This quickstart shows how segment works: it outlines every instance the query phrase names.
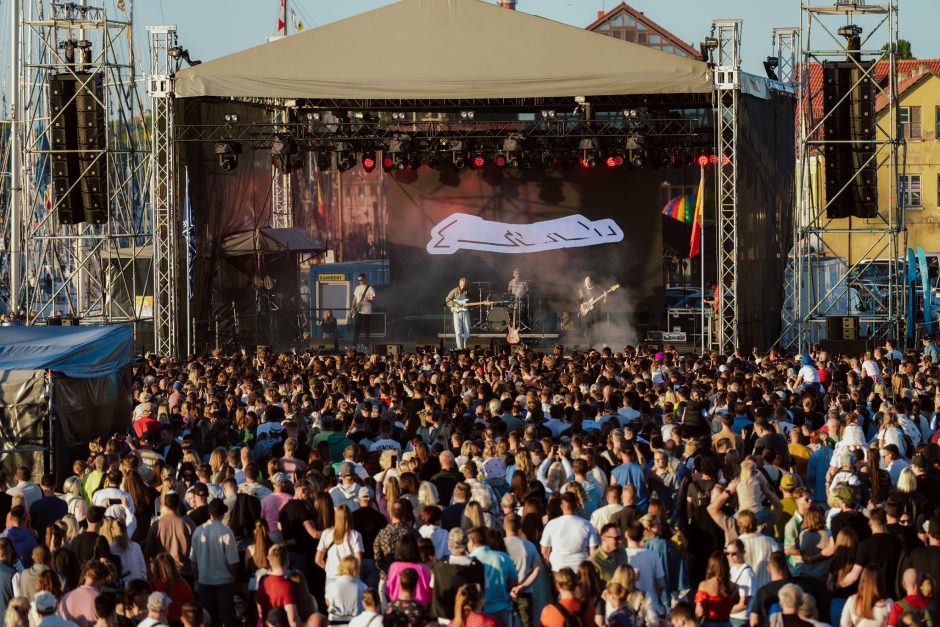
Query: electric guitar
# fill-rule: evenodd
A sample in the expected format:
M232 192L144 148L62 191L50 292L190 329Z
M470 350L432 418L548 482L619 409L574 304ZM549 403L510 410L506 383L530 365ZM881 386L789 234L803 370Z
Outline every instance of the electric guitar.
M511 345L519 344L521 340L519 330L517 319L518 317L518 312L520 308L520 302L517 300L514 307L512 308L513 314L513 320L509 325L507 331L506 342Z
M579 318L583 318L591 312L594 308L595 304L604 298L609 294L620 288L620 284L616 284L598 296L587 301L581 304L579 309L578 316Z
M470 307L481 306L488 306L494 304L490 301L484 301L470 302L469 299L463 298L458 299L453 299L453 305L449 308L455 313L461 313L467 311Z

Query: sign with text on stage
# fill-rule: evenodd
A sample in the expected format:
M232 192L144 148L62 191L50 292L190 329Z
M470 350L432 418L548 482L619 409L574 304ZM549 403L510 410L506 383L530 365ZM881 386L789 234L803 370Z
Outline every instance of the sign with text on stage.
M346 275L341 273L334 274L318 274L318 280L322 282L327 281L346 281Z

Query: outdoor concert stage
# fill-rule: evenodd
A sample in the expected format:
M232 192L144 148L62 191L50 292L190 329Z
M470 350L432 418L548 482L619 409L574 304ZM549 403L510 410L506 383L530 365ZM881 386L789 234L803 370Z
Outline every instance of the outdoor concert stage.
M689 256L688 239L678 249L665 243L662 207L671 196L695 193L704 179L704 220L713 224L720 201L715 176L733 172L737 247L723 252L745 267L734 290L742 343L766 348L779 334L784 262L791 238L794 98L755 76L744 82L732 151L716 155L713 76L708 64L473 0L434 3L406 0L181 71L176 74L176 130L172 148L187 172L194 219L192 350L203 351L224 344L298 346L321 335L319 319L330 308L347 342L353 329L349 309L356 276L348 264L372 259L384 272L366 276L385 327L381 341L398 344L451 341L453 330L443 300L462 275L472 283L471 299L503 303L514 267L532 287L523 339L541 344L570 341L560 330L578 312L578 288L589 274L603 290L619 284L602 307L614 333L604 338L614 348L666 325L664 257ZM268 225L304 230L319 250L344 266L316 265L317 279L307 282L297 268L313 255L292 249L232 251L225 243L248 232L255 243ZM373 51L384 49L425 62L393 64L394 77L378 72ZM473 328L472 341L489 344L504 334L491 326ZM498 303L473 316L504 320L515 313ZM715 241L702 246L714 279ZM331 63L297 63L297 59L325 59Z

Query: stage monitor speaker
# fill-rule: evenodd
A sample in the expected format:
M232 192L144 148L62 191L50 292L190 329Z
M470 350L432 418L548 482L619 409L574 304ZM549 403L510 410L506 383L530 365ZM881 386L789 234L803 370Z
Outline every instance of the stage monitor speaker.
M336 339L315 338L310 341L310 350L316 354L331 354L336 352L338 347Z
M62 326L62 318L56 317L50 317L45 320L46 326Z
M852 217L872 218L877 216L877 161L875 157L875 88L867 72L874 62L836 61L823 62L823 90L824 116L822 128L823 136L824 172L828 219Z
M373 346L373 354L382 356L399 357L404 353L404 347L400 344L377 344Z

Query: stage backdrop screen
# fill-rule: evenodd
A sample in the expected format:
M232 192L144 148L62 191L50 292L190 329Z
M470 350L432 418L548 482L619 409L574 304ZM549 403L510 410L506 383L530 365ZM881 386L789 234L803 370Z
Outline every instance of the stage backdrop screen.
M522 170L498 169L490 163L482 169L401 171L387 177L388 236L391 285L382 294L390 322L407 317L448 313L442 301L460 276L467 276L472 285L471 295L506 292L514 266L530 281L530 293L541 300L549 321L564 311L575 311L579 282L589 274L604 288L619 282L622 288L610 296L606 309L615 321L648 321L658 316L662 308L662 236L658 189L660 178L651 170L600 167L567 171L536 168Z

